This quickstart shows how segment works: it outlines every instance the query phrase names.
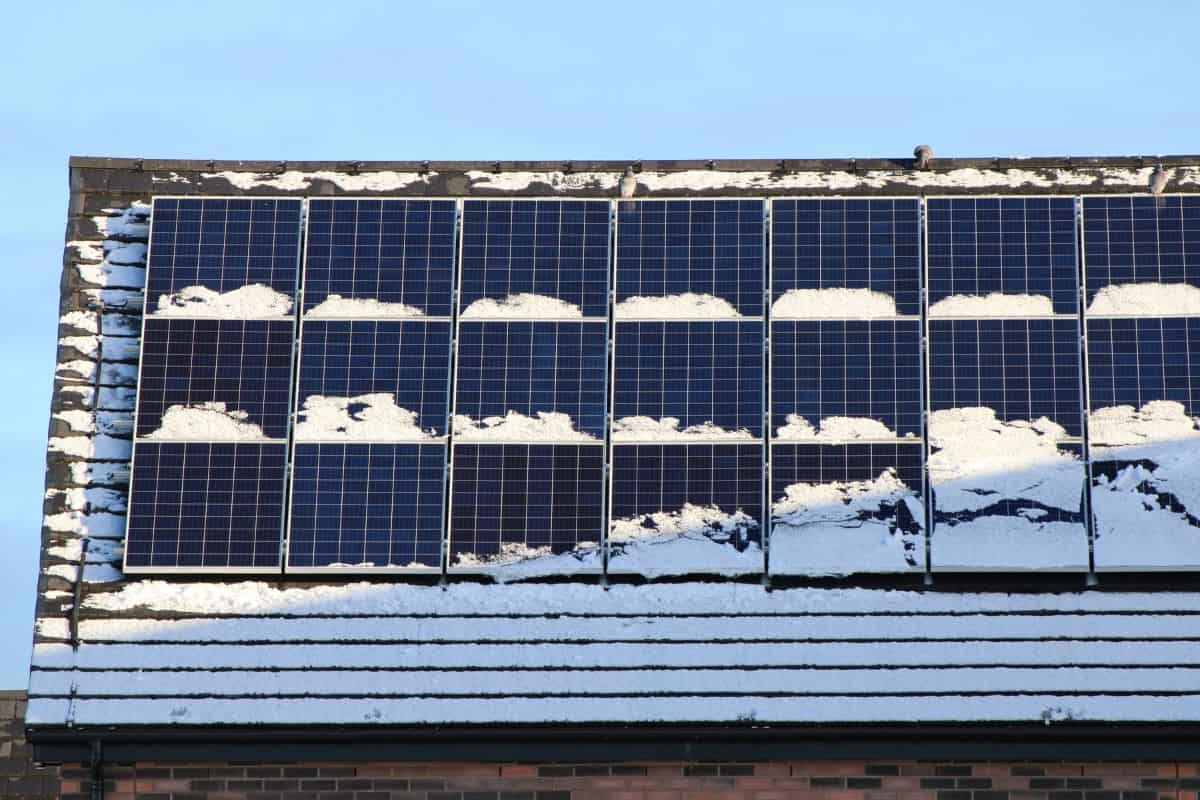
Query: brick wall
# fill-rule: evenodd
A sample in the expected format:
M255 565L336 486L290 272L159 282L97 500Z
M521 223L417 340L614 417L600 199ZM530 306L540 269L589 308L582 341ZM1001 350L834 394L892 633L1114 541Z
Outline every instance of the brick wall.
M1200 765L1167 763L1093 764L1065 763L838 762L555 764L407 763L317 764L165 764L107 765L107 800L440 800L1200 800ZM63 800L87 800L89 771L70 764L63 769Z
M57 771L53 769L35 769L31 760L31 751L24 739L25 693L16 691L0 691L0 798L7 800L42 800L58 797L58 780Z

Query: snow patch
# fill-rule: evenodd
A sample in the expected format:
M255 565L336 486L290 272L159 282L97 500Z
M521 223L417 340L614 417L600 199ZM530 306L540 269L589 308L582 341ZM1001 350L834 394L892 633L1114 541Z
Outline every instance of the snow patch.
M649 577L700 572L720 574L744 574L763 570L762 546L755 539L759 523L739 509L731 514L716 506L687 503L678 511L662 511L614 520L609 525L610 569L616 572L631 572Z
M114 461L127 461L132 455L132 442L127 439L120 439L101 434L97 436L80 436L50 437L47 450L83 459Z
M125 517L107 512L65 511L46 515L43 519L43 526L52 532L75 534L82 537L118 539L123 538L125 530Z
M200 174L201 179L223 179L239 189L269 188L287 191L299 191L307 189L317 180L327 181L346 191L374 191L381 192L402 189L417 185L427 185L436 174L431 172L422 173L387 171L352 174L329 171L302 172L295 170L288 170L280 173L273 173L226 171Z
M203 286L188 286L178 292L159 296L156 309L151 316L160 317L191 317L248 319L286 317L292 312L292 299L286 295L262 284L251 284L222 293Z
M1104 286L1098 291L1087 310L1088 315L1139 316L1180 316L1200 314L1200 288L1184 283L1136 283Z
M421 309L398 302L382 302L373 298L346 298L338 294L330 294L326 299L305 313L305 319L338 318L388 319L399 318L412 318L425 316Z
M452 566L458 569L466 569L488 573L499 582L504 582L551 575L566 575L589 571L599 571L602 567L602 559L599 544L595 542L580 542L573 550L555 555L550 546L531 547L522 542L502 543L499 553L484 555L460 552L455 554Z
M344 440L390 442L401 441L429 441L438 438L434 429L424 430L419 427L417 413L397 405L394 396L389 393L371 393L352 397L336 397L312 395L305 399L295 430L296 441L333 441Z
M198 405L170 405L162 415L159 427L143 438L155 440L202 441L269 441L258 424L249 422L249 413L238 409L227 409L225 402L205 402Z
M887 469L871 480L819 483L796 483L786 487L784 496L774 502L770 545L772 571L781 574L847 574L857 572L907 571L924 565L924 550L917 547L923 523L924 508L914 490L899 479L894 469Z
M492 298L482 298L473 302L460 314L460 318L503 318L536 319L579 318L583 317L582 310L577 306L561 299L532 293L520 293L497 300Z
M822 418L817 429L805 418L796 414L787 414L786 424L777 428L776 440L823 440L832 441L871 440L892 440L900 438L882 422L871 418L835 416ZM910 439L915 438L913 433L909 432L903 437Z
M886 294L864 288L837 288L815 289L789 289L772 304L772 317L784 319L868 319L897 317L897 311L894 298Z
M1047 316L1055 314L1052 301L1044 295L1018 294L1007 294L995 292L985 295L955 295L944 298L932 304L929 309L929 317L958 317L974 318Z
M597 441L596 437L586 432L576 430L572 419L567 413L539 411L532 417L510 409L504 416L493 416L477 421L466 415L454 415L454 436L457 441L493 441L556 442Z
M747 429L727 430L708 421L679 430L680 420L674 417L665 417L658 419L646 416L627 416L613 422L612 439L616 441L642 441L741 440L756 440L755 436Z
M711 295L687 292L682 294L658 297L650 296L634 296L616 304L614 308L615 318L622 319L721 319L738 318L742 316L729 301Z

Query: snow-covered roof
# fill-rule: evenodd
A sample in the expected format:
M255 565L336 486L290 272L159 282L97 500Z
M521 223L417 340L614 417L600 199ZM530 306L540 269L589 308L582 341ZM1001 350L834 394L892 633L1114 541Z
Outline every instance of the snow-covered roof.
M231 195L613 196L626 162L332 163L219 162L76 158L71 161L72 190L50 438L38 618L29 718L36 731L91 725L506 723L716 723L723 724L859 722L1158 721L1200 720L1198 594L1085 591L1008 594L983 591L794 588L770 590L755 584L688 581L608 588L585 582L503 586L452 582L448 588L396 584L224 583L125 579L120 572L150 198L156 194ZM1200 192L1200 156L1160 158L1064 159L941 159L929 172L912 171L910 160L638 162L639 196L899 195L1141 192L1156 161L1168 167L1171 191Z

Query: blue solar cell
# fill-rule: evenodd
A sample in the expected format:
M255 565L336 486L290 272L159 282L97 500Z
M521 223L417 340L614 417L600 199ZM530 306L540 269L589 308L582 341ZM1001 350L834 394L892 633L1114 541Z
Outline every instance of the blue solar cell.
M637 416L678 418L680 429L709 422L729 430L748 429L755 437L762 437L763 324L756 321L723 321L719 322L620 322L616 324L615 353L614 419Z
M455 252L455 203L451 200L385 199L313 199L309 201L308 226L304 272L304 307L306 311L334 294L344 298L371 299L386 303L400 303L420 309L427 316L450 316Z
M436 569L440 568L446 447L443 443L429 444L360 443L346 444L298 444L294 456L290 527L288 543L288 566L295 569L344 565L367 567L418 567Z
M793 289L863 288L887 294L895 299L898 315L919 315L921 279L919 203L916 199L793 199L772 201L772 290L774 300Z
M1110 284L1162 283L1184 283L1200 287L1200 196L1140 196L1083 197L1083 229L1088 301L1092 300L1099 289Z
M1091 319L1087 320L1090 401L1092 409L1128 404L1136 408L1157 399L1181 402L1189 415L1200 414L1200 318L1143 318L1139 319Z
M135 450L125 546L127 568L278 568L280 564L286 451L285 443L230 442L226 443L138 441Z
M1072 318L1041 319L931 320L929 324L930 406L932 410L981 406L993 409L1001 421L1032 420L1045 416L1064 427L1070 436L1081 436L1079 332L1077 319Z
M303 322L299 374L298 408L303 409L305 400L312 395L353 397L374 393L390 393L399 407L417 412L419 426L424 430L433 429L438 436L446 434L450 360L450 323L446 321L308 321Z
M246 285L261 284L291 297L296 294L300 240L301 201L297 199L245 198L154 198L146 290L148 313L156 312L160 296L177 292L187 287L202 286L217 292L227 292Z
M1078 293L1077 234L1073 197L1020 198L963 197L959 198L930 198L927 202L929 299L931 305L952 295L986 295L992 293L1041 295L1051 299L1055 313L1076 314Z
M922 412L920 320L834 321L772 321L772 430L785 425L789 414L802 416L816 429L824 417L859 417L879 420L898 436L920 436Z
M486 561L499 555L505 545L536 549L548 547L553 554L570 553L586 543L599 544L602 535L604 448L596 445L550 445L496 444L476 445L459 443L454 446L450 541L450 566L469 566L474 559Z
M760 524L740 545L761 540L763 475L763 450L761 444L712 444L640 445L617 445L612 448L612 520L634 518L662 511L676 512L686 504L718 507L728 515L740 510Z
M147 318L144 325L136 434L144 437L159 428L163 413L172 405L193 406L209 402L223 402L227 411L246 411L249 422L260 426L267 437L286 439L290 413L293 334L294 323L290 320L258 320Z
M455 413L479 421L490 416L504 416L510 409L530 417L542 412L561 412L569 415L576 429L603 438L605 428L607 351L606 325L594 322L461 322L459 326Z
M517 200L466 200L464 204L461 279L461 309L482 298L499 300L515 294L530 293L556 298L578 306L585 317L606 317L609 276L610 214L608 201Z
M763 312L764 271L764 206L761 200L649 200L620 202L618 210L616 273L616 300L620 302L635 296L661 297L686 293L708 294L729 301L743 316L760 316Z

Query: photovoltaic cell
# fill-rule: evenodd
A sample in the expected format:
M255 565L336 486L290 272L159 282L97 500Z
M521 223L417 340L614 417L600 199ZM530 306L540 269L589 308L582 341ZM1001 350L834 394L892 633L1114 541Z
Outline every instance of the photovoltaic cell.
M932 410L981 406L993 409L1002 421L1031 420L1044 416L1064 427L1070 436L1081 436L1079 333L1076 318L1043 319L929 320L930 402Z
M1083 197L1084 250L1087 280L1087 294L1089 303L1101 288L1109 284L1184 283L1200 287L1200 195Z
M418 425L425 430L433 429L438 436L446 433L450 362L450 321L329 321L307 320L303 323L299 375L299 408L303 409L305 400L310 396L353 397L376 393L393 394L397 406L418 413Z
M201 286L217 292L225 292L258 283L290 297L295 296L300 238L301 201L297 199L263 198L160 198L154 198L146 283L147 313L155 313L161 296L178 292L186 287Z
M661 297L687 293L706 294L727 300L742 316L761 316L763 312L764 270L764 208L762 200L648 200L619 202L618 209L616 276L616 300L620 302L636 296Z
M468 416L477 421L494 416L503 416L511 410L533 418L539 412L559 412L569 415L576 429L603 439L605 427L607 352L606 325L594 322L459 322L455 414Z
M450 567L471 568L499 558L519 558L541 548L549 548L552 554L568 553L588 543L598 545L602 536L604 448L592 445L457 444L454 448L450 543Z
M620 322L616 323L615 356L614 419L632 416L673 417L680 420L679 429L710 422L730 431L744 428L757 437L762 437L763 324L756 321L724 321L716 322Z
M772 431L786 424L788 415L800 415L817 429L821 420L830 417L868 418L880 421L898 436L920 436L922 412L921 379L921 341L920 320L834 321L772 321Z
M919 315L921 282L919 202L915 199L788 199L772 201L772 293L775 300L793 288L807 290L837 288L868 289L892 296L899 315Z
M922 485L922 449L919 443L881 444L806 444L774 443L772 451L772 498L777 499L783 496L788 486L797 483L824 484L836 482L856 482L876 479L884 472L891 471L907 486L920 493Z
M285 443L230 442L140 442L133 468L125 548L127 565L136 568L278 568L280 561L286 450Z
M930 305L953 295L1024 294L1045 296L1051 300L1056 314L1076 314L1078 277L1074 199L1070 197L958 197L927 199L929 298Z
M609 276L610 208L608 201L533 200L465 200L463 210L463 239L461 277L461 308L465 309L475 301L486 298L501 300L512 295L530 293L555 298L577 306L585 317L606 317Z
M332 295L355 299L404 304L420 310L427 316L450 316L455 252L456 212L453 200L385 199L311 199L309 205L304 287L304 308L306 312Z
M418 444L374 443L296 444L288 557L289 568L307 568L335 566L440 568L443 515L445 443Z
M292 320L259 320L156 318L145 319L136 433L139 437L149 435L159 428L163 413L172 405L193 406L211 402L224 403L227 411L246 411L250 423L260 426L268 438L286 439L289 418L293 327Z
M1181 402L1188 415L1200 414L1200 318L1141 318L1137 319L1091 319L1087 320L1090 401L1092 409L1123 405L1138 408L1156 399Z

